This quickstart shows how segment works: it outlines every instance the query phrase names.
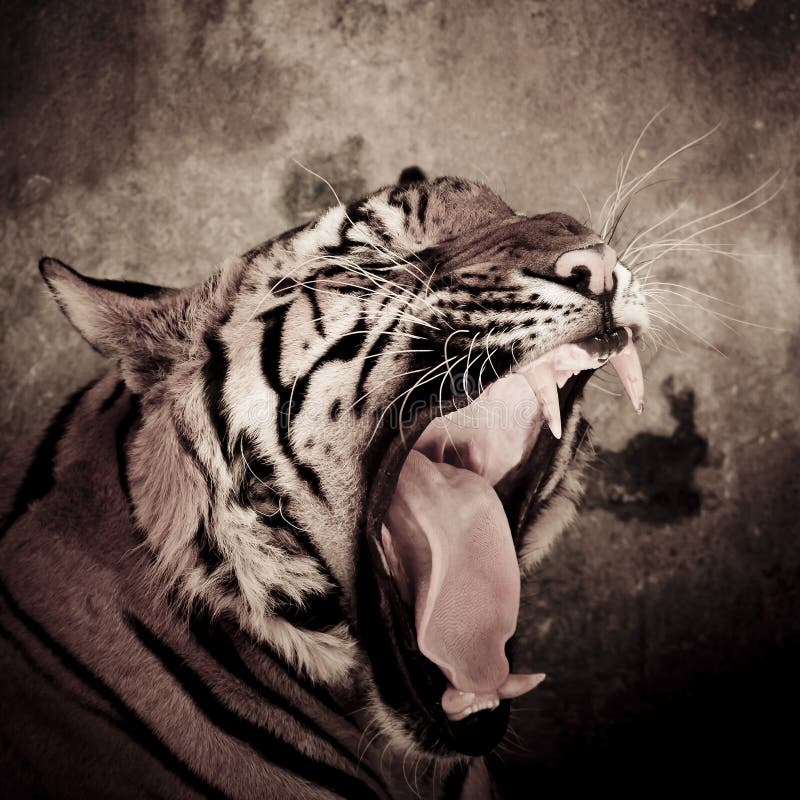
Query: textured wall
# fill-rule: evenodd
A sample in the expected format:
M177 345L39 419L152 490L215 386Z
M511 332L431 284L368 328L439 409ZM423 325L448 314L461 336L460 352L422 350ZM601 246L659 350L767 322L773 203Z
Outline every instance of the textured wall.
M550 681L522 703L514 724L520 740L503 754L506 774L532 769L539 781L608 777L618 784L640 768L667 780L681 778L690 764L703 764L714 781L746 770L772 775L789 749L773 726L792 709L800 627L798 512L798 197L800 10L797 3L754 0L703 2L387 2L133 2L67 1L4 3L0 39L0 155L3 347L0 445L38 427L64 395L102 367L43 292L35 262L47 252L90 274L185 285L206 275L216 263L318 212L332 201L327 189L292 162L295 157L327 178L348 198L393 180L402 166L417 162L432 174L458 174L484 179L521 211L564 210L584 218L583 192L595 212L613 186L616 164L653 112L666 107L631 163L637 172L720 121L719 131L663 173L671 179L635 199L623 224L629 233L655 222L682 202L681 221L725 206L780 169L785 188L768 206L706 237L744 253L739 262L695 251L661 261L653 279L683 284L735 305L690 295L703 306L768 328L732 323L663 293L696 336L673 332L676 346L646 353L649 410L637 419L618 396L588 392L599 457L583 519L564 538L530 590L518 666L547 670Z

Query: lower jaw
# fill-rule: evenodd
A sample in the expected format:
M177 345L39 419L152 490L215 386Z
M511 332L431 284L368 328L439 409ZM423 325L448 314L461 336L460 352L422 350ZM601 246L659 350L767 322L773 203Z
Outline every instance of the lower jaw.
M365 520L365 533L360 542L356 587L358 630L368 655L381 700L399 716L410 734L422 749L441 756L486 754L499 744L506 732L511 701L501 701L497 709L475 712L459 722L450 720L441 708L441 697L449 684L443 673L419 651L413 620L391 576L381 542L381 525L388 509L401 468L409 451L435 414L431 409L417 417L412 426L390 442L370 473L376 477L369 489ZM559 448L570 444L556 439L544 428L525 462L515 470L516 475L502 481L497 488L507 514L517 552L524 532L533 523L540 507L538 498L549 477ZM562 420L571 420L574 407L592 373L582 372L568 381L559 392ZM506 645L509 664L513 662L513 639Z

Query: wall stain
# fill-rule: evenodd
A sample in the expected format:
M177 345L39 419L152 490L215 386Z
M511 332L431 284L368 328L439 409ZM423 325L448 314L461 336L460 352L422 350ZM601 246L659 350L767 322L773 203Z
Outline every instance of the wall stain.
M385 34L388 26L390 13L385 4L374 0L338 0L334 7L333 29L340 32L347 41L360 37L381 36Z
M76 180L87 186L95 186L104 174L129 166L134 141L136 40L136 26L142 11L140 0L134 0L123 8L94 0L32 3L16 1L5 4L4 25L0 26L0 138L4 157L0 159L1 201L13 208L26 206L41 199L41 192L31 191L31 181L40 176L55 186L62 182Z
M342 201L346 203L366 194L367 185L360 171L360 164L365 142L361 135L350 135L334 153L313 153L299 160L306 167L329 181ZM296 225L309 221L337 203L330 189L322 180L293 162L288 168L283 179L282 201L289 224Z
M0 202L13 209L41 202L44 186L35 176L42 176L56 188L67 182L94 188L111 174L161 160L184 158L188 154L231 153L271 144L287 130L286 115L297 92L298 70L277 60L259 34L254 13L244 1L235 5L219 0L149 9L139 0L120 6L95 0L47 0L37 3L9 1L6 25L0 28Z
M695 396L691 388L677 392L671 375L662 383L662 390L669 403L670 413L677 425L669 437L643 431L632 437L622 451L597 450L597 472L587 491L586 506L606 509L622 520L636 519L657 524L668 524L699 513L702 503L702 497L694 482L695 469L707 461L708 441L696 431L694 418Z
M718 0L707 5L702 11L706 37L718 38L725 42L728 55L742 59L750 67L756 65L762 69L787 70L790 65L800 39L800 15L796 4L782 0Z

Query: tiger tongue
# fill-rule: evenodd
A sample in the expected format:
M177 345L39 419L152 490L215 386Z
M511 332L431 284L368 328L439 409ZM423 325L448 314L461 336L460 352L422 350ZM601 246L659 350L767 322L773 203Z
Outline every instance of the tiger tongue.
M414 606L419 650L440 668L454 688L462 692L494 693L507 682L510 670L503 647L516 628L520 595L520 575L509 525L500 500L489 482L474 472L444 463L434 463L419 451L412 451L405 462L386 520L382 537L400 589Z

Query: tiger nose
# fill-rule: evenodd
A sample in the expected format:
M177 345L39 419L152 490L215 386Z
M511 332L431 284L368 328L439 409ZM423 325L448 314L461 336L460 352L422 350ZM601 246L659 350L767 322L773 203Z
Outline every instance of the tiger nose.
M584 278L574 287L582 292L597 295L609 292L613 289L613 271L617 261L617 255L614 249L604 244L594 247L569 251L561 255L556 261L555 270L557 276L565 278L575 276Z

